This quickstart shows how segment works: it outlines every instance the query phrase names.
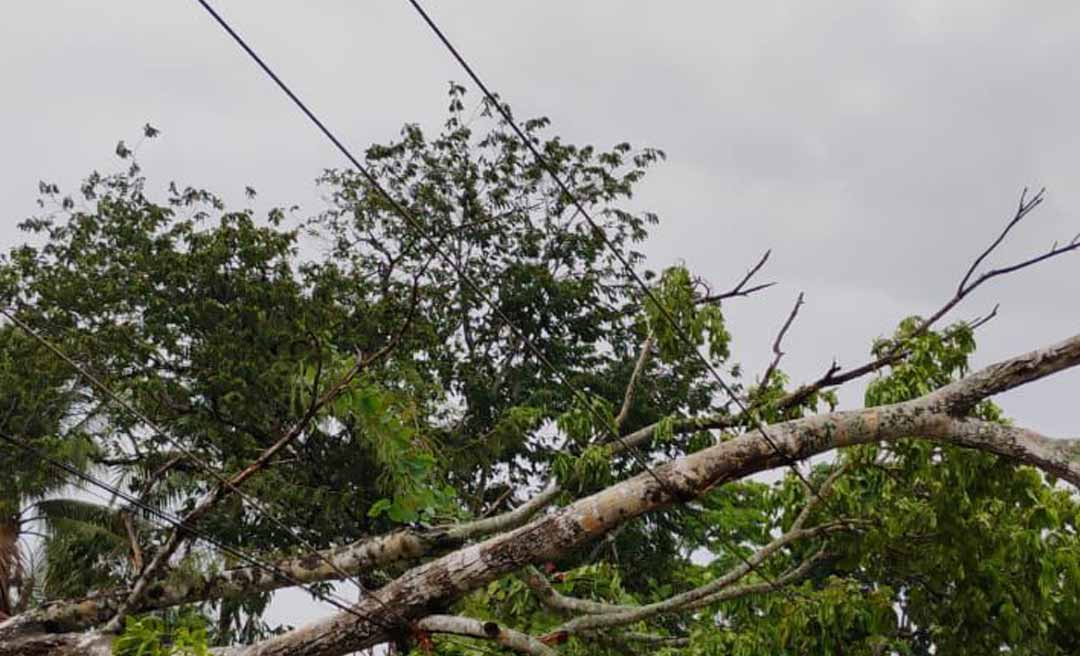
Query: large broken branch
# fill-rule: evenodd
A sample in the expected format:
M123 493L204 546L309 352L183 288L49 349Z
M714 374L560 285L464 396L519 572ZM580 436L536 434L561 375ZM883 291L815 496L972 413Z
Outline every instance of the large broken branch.
M894 405L814 416L769 427L770 439L783 452L778 454L760 434L752 432L657 467L652 474L642 474L617 484L511 532L462 549L410 571L357 604L355 608L362 615L379 612L380 607L391 606L403 617L421 617L432 604L448 604L470 591L530 563L554 559L633 518L754 473L781 466L790 458L804 458L840 447L912 437L920 437L967 446L971 436L967 423L951 413L962 413L972 402L1080 364L1080 334L1060 343L987 368L927 396ZM385 640L384 628L348 613L340 613L240 650L241 656L334 656L366 648ZM1073 460L1078 450L1076 441L1051 445L1046 439L1017 434L1006 444L987 442L983 448L1041 468L1080 485L1080 463Z
M383 535L362 539L346 545L300 556L271 561L268 567L252 566L234 568L203 577L157 580L147 586L136 609L140 612L165 608L201 601L240 597L294 585L341 579L345 573L356 578L369 571L395 563L447 552L460 547L470 540L521 526L554 500L560 489L553 483L520 507L503 514L450 526L425 529L406 529ZM37 630L48 625L54 631L76 631L100 624L113 617L128 593L120 590L101 592L84 599L58 601L22 614L0 625L0 641L13 634Z
M530 564L556 559L634 518L693 497L722 484L799 459L847 446L916 437L990 451L1045 471L1080 486L1080 440L1054 441L1024 429L996 428L962 416L980 400L1080 364L1080 334L1058 343L990 366L926 396L893 405L819 415L768 426L769 442L754 431L658 466L650 473L630 478L513 530L466 547L414 568L354 605L354 613L339 613L236 651L239 656L338 656L386 641L386 627L361 617L379 616L386 607L393 608L398 618L415 621L430 614L430 608L447 605L487 583ZM28 652L7 649L4 632L14 619L0 625L0 656L22 656Z

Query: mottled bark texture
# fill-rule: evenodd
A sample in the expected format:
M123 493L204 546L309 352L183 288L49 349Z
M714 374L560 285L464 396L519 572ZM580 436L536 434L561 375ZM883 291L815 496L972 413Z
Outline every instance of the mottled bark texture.
M431 633L445 633L489 640L508 649L533 656L555 656L556 652L545 644L532 636L502 626L494 622L483 622L475 619L448 615L432 615L419 620L415 625L417 629Z
M356 576L393 563L445 552L463 545L466 541L519 526L553 501L561 489L553 483L525 504L507 513L447 527L422 530L408 529L356 541L347 545L297 557L271 561L274 570L255 566L230 569L208 577L179 580L158 580L148 586L138 610L143 611L166 608L199 601L240 597L258 592L270 591L300 583L312 583L341 578L341 572ZM77 631L107 622L127 595L123 590L100 593L85 599L59 601L23 614L11 622L0 624L0 654L6 637L48 628L52 631Z
M1060 343L990 366L921 399L895 405L819 415L767 427L770 439L783 454L778 454L756 430L654 468L654 473L641 474L514 529L460 549L412 569L354 606L353 613L342 612L270 639L230 652L242 656L339 656L386 641L391 627L400 627L439 612L461 596L526 565L554 559L640 515L694 497L715 486L840 447L912 437L920 437L996 453L1039 468L1080 486L1080 449L1075 441L1051 440L1027 430L1000 426L961 418L968 408L984 398L1080 364L1080 339L1080 334ZM21 656L30 653L6 639L18 617L0 626L0 656Z

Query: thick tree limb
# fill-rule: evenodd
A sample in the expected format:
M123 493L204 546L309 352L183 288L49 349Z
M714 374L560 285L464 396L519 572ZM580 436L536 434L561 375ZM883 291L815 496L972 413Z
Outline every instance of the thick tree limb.
M782 453L778 453L756 432L751 432L656 467L652 474L643 474L621 482L513 530L466 547L415 568L360 601L354 608L362 616L378 615L384 607L393 608L399 617L413 620L429 615L432 607L447 604L489 582L532 563L555 559L636 517L754 473L782 466L790 459L800 459L846 446L915 437L991 451L1037 467L1080 486L1080 449L1077 442L1056 443L1023 429L993 429L975 421L961 419L964 412L979 400L1080 364L1080 334L1061 342L991 366L919 399L894 405L825 414L768 426L769 437ZM237 651L242 656L340 656L386 640L385 628L349 613L339 613ZM20 654L4 647L5 623L0 625L0 656Z
M266 592L297 584L342 579L342 572L356 577L368 570L457 548L472 539L520 526L553 501L561 489L551 484L526 503L507 513L447 527L423 530L407 529L354 542L347 545L301 556L273 561L270 569L254 566L228 569L211 576L180 581L157 580L148 585L136 610L147 611L212 599L237 598L259 592ZM48 625L55 631L75 631L99 624L114 616L125 595L124 590L100 593L85 599L60 601L40 607L0 625L0 641L17 632L33 631Z
M514 651L532 656L556 656L557 652L536 638L528 634L507 628L495 622L485 622L471 618L447 615L429 615L416 622L415 627L425 632L451 634L489 640Z
M702 599L712 599L748 574L780 549L796 541L842 530L850 526L852 522L836 521L809 529L803 528L811 514L829 494L835 481L850 468L845 465L834 470L809 500L786 532L776 537L745 560L722 576L702 586L655 603L639 606L615 604L580 599L563 595L554 589L543 575L533 566L528 567L523 578L544 603L554 609L567 612L606 616L603 621L588 617L572 620L555 630L567 633L579 633L594 630L603 626L617 626L633 623L654 616L701 605Z

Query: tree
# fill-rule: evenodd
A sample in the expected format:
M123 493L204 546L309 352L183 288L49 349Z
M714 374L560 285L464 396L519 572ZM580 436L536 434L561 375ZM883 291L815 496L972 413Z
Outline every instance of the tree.
M411 225L362 175L333 169L322 176L328 209L307 220L277 209L260 223L252 210L230 211L210 192L172 185L163 201L153 199L129 148L117 148L128 169L89 177L75 199L43 183L43 215L22 224L38 243L13 249L0 268L5 311L3 396L18 400L0 423L0 472L16 472L0 493L8 513L26 498L29 480L74 483L86 471L122 481L108 516L125 518L122 549L82 556L87 575L39 600L5 582L5 594L27 608L0 625L0 654L164 653L281 654L343 654L380 644L450 655L489 653L493 647L533 654L957 653L1075 654L1080 566L1075 485L1080 482L1076 445L1011 425L991 397L1080 363L1080 335L973 373L967 368L979 322L937 325L972 290L998 276L1077 249L1074 242L1003 269L984 269L982 255L938 312L901 321L895 334L874 342L868 363L847 370L834 364L817 381L793 386L782 370L782 341L802 301L778 332L772 365L752 379L741 376L721 310L766 287L753 282L766 257L728 292L719 292L681 266L642 274L647 293L629 277L605 239L635 267L644 267L636 248L658 217L622 209L636 184L664 153L620 144L605 152L546 137L543 118L522 125L576 197L562 193L486 104L481 135L467 121L460 87L451 86L449 120L434 139L410 124L392 144L368 148L365 160L377 179L416 221ZM273 591L300 582L326 597L334 580L361 586L360 598L325 620L294 629L267 626L260 618ZM834 388L870 376L865 408L837 411ZM1025 195L1001 239L1042 201ZM775 484L756 482L751 475L773 469L785 472ZM599 221L599 231L581 222L577 202ZM835 456L812 468L799 463L824 452ZM175 514L184 529L160 521Z

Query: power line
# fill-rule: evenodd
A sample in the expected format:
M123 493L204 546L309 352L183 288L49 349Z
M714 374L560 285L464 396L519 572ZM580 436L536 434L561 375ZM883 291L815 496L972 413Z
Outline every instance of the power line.
M357 577L353 577L309 541L293 531L290 527L270 513L260 500L243 492L226 477L218 473L212 466L159 427L143 413L115 393L103 382L88 371L52 342L5 307L0 306L0 313L7 317L13 324L36 340L71 367L80 375L105 394L107 398L118 405L163 438L201 469L253 507L258 515L268 520L300 545L326 564L345 580L352 581L362 594L369 594L366 588ZM368 620L383 628L388 628L373 620ZM376 595L375 599L382 603L381 599Z
M598 412L589 401L588 396L572 385L562 372L557 368L481 289L442 248L440 244L429 237L423 227L400 202L389 193L381 184L336 136L269 66L254 50L206 0L196 0L216 22L249 56L259 67L302 112L406 222L412 230L425 240L441 259L453 268L461 280L498 315L505 324L539 360L553 372L563 385L576 396L584 399L586 408L605 426L610 420L599 416ZM683 498L684 494L674 489L658 475L636 448L625 441L618 431L610 428L614 438L621 443L634 460L675 500ZM553 176L609 247L613 248L603 231L591 218L557 176ZM777 585L737 550L728 546L734 554L775 589ZM658 302L646 286L646 293L674 326L677 334L684 339L665 307ZM644 285L616 248L612 250L640 285ZM738 403L737 399L707 361L706 365L729 395ZM527 139L523 139L541 163L551 172L549 166L538 154ZM789 464L798 477L817 495L816 491L794 466ZM441 34L419 6L413 3L437 33ZM783 456L769 437L763 432L765 439L779 455ZM509 124L523 137L512 119ZM463 59L453 51L461 63L467 67ZM486 87L482 87L488 97L493 98ZM477 77L468 69L476 82L482 85ZM503 113L501 106L496 102L496 107ZM443 36L444 43L453 48Z
M0 432L0 439L21 449L53 467L72 475L84 482L125 501L141 510L148 515L166 523L178 531L190 534L196 538L209 544L219 551L304 589L317 598L355 616L360 619L385 629L390 629L370 617L364 616L334 595L325 594L316 589L313 584L304 583L276 565L266 562L239 549L226 544L175 517L169 513L125 492L117 487L103 481L69 464L54 458L44 451L8 434Z
M425 22L511 128L519 139L583 217L608 250L612 252L628 274L660 312L671 327L673 332L702 363L713 378L736 406L741 414L747 417L765 441L813 495L828 507L827 503L820 493L802 473L795 464L793 459L781 450L762 425L714 368L711 362L700 353L694 343L685 333L665 306L661 303L637 273L621 251L615 246L564 181L517 124L509 113L420 4L417 0L408 0ZM751 570L763 578L773 589L777 589L777 584L755 566L729 543L728 548Z
M563 385L578 397L584 399L585 405L604 427L608 423L603 417L599 417L588 396L570 383L566 377L531 341L481 289L442 248L441 244L431 239L413 215L382 186L379 181L352 153L341 141L252 48L206 0L197 0L204 10L213 17L215 22L236 42L258 66L337 149L376 190L420 237L428 242L437 255L455 271L460 279L479 297L484 301L535 356L557 376ZM637 282L672 324L676 332L682 339L689 340L679 330L670 313L658 301L619 251L612 246L603 229L599 227L558 177L518 128L512 119L507 119L538 160L572 200L582 214ZM685 496L661 479L635 447L624 441L618 430L612 430L609 426L613 437L623 445L626 450L673 499L679 499ZM450 49L490 99L494 97L472 71L419 5L413 2L417 9ZM739 550L729 547L734 554L774 588L774 582L743 556ZM741 403L708 362L702 358L705 365L733 400L741 407ZM796 467L788 465L816 496L820 496ZM785 457L764 431L757 425L766 440L778 455ZM507 118L501 106L495 101L496 108ZM691 345L691 350L697 353L697 349Z
M206 0L196 0L211 16L292 101L369 183L391 206L396 213L403 218L411 229L427 242L439 257L452 268L463 282L494 311L519 340L547 367L572 394L585 402L585 406L603 426L611 420L601 416L589 401L589 396L570 383L566 377L512 321L498 305L493 302L477 283L470 278L456 261L442 248L441 244L430 237L424 228L408 210L382 186L378 180L269 66L253 49ZM617 431L613 431L613 436L620 441L638 464L676 499L682 496L663 481L638 451L621 439Z
M637 273L621 251L611 241L601 226L596 222L552 166L520 128L509 113L420 4L417 0L408 0L421 17L473 81L477 85L524 145L584 218L608 250L612 252L632 279L643 291L667 320L673 331L688 349L693 352L743 415L747 417L773 451L784 460L793 473L803 482L814 495L820 497L817 490L795 465L794 460L780 449L768 434L761 422L753 415L711 364L698 350L667 309L657 298Z

